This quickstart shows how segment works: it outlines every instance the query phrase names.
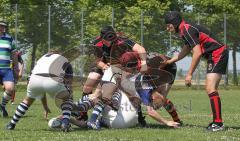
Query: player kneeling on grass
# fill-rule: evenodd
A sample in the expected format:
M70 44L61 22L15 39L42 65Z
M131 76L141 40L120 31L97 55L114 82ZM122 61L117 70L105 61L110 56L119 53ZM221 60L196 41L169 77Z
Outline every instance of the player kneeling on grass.
M135 88L140 97L141 97L143 104L147 106L148 115L159 122L162 123L166 124L166 125L175 127L182 123L179 118L176 109L175 109L173 104L170 100L166 98L169 91L174 81L176 73L176 64L172 64L161 68L161 63L165 60L170 59L168 57L157 53L148 53L147 55L147 59L148 71L145 75L139 74L135 76ZM138 65L140 60L138 54L133 52L128 52L124 54L123 54L121 58L120 58L123 69L131 73L139 70L139 66ZM163 106L169 114L170 114L174 121L168 121L162 118L159 113L155 110L161 108L159 107Z
M40 99L47 93L53 98L55 98L56 103L61 109L62 110L63 122L61 127L63 131L69 131L70 127L70 125L69 121L71 112L73 108L72 99L71 85L72 81L72 67L68 60L63 56L57 53L51 52L43 56L38 60L36 65L33 70L27 87L27 95L25 99L19 104L13 117L9 124L5 127L9 130L13 130L20 119L25 113L35 100L36 99Z

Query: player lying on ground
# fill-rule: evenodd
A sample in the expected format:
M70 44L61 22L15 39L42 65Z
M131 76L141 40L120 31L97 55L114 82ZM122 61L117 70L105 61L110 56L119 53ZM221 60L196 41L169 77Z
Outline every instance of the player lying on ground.
M137 125L138 123L138 117L136 108L133 106L128 97L124 92L120 91L119 92L121 93L120 100L120 107L118 111L112 110L112 107L106 105L103 110L101 116L100 115L96 121L96 124L94 129L100 129L101 126L112 128L124 128L133 127ZM83 128L87 126L87 125L86 121L82 120L80 115L79 117L73 118L70 119L70 122L74 125L79 126L77 127ZM61 123L61 115L60 117L54 118L50 120L49 125L50 128L59 128ZM92 100L97 99L94 95L95 94L90 94L88 98Z
M179 118L176 110L172 102L168 99L167 98L168 93L174 81L176 73L176 64L172 64L161 68L161 62L162 62L169 59L171 59L166 56L156 53L148 53L147 56L147 63L149 71L145 75L139 74L138 74L133 77L129 79L131 81L123 81L125 85L125 91L130 84L131 88L135 86L135 88L143 103L143 104L147 106L147 109L148 115L157 121L166 124L166 125L175 127L182 123ZM123 54L121 58L120 58L123 69L131 73L136 72L139 66L138 65L140 60L138 54L133 52L128 52ZM175 122L167 121L162 118L156 110L157 109L158 109L163 106L166 110L166 111L170 114L174 121ZM131 87L131 83L135 84L136 85Z
M35 100L36 99L40 99L44 97L47 92L51 97L55 99L56 105L61 108L62 112L63 119L62 130L65 131L69 131L70 125L69 121L71 112L73 108L72 99L72 92L71 88L72 78L72 67L68 60L63 56L57 53L51 52L41 57L38 61L32 72L27 88L27 95L17 108L15 113L12 119L6 127L9 130L13 130L20 119L25 113Z

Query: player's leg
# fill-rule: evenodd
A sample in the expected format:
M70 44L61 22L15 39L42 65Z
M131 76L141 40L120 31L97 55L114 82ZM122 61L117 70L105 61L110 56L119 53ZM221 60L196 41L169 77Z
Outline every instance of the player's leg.
M210 100L211 107L213 118L213 122L208 125L207 130L212 131L216 131L223 130L224 128L221 111L221 101L220 96L218 91L218 87L223 74L227 73L226 72L228 61L229 52L227 47L225 46L222 47L212 52L211 56L208 59L208 63L206 79L206 88L205 88Z
M83 87L83 92L82 96L84 96L90 94L91 94L94 89L94 87L95 89L98 83L99 83L101 78L103 74L101 70L96 68L95 68L91 71L93 72L90 72L85 83Z
M164 97L163 106L165 109L169 114L175 122L177 122L181 123L181 121L179 117L176 109L173 103L170 99L167 98L167 96L172 85L167 83L167 84L162 85L158 88L158 92L160 92L159 94L163 96Z
M9 71L4 74L6 74L3 78L3 83L5 90L3 94L2 101L0 108L0 110L2 110L3 117L8 117L8 113L6 109L6 106L10 99L11 99L14 89L14 83L13 74L12 76L11 71Z
M73 103L71 93L70 95L69 91L65 90L65 91L58 92L56 95L55 99L57 106L59 106L62 111L62 129L65 133L66 132L70 131L70 119L71 113L73 109Z
M88 128L92 129L96 129L96 130L100 129L100 126L97 119L98 119L98 118L102 112L104 108L105 105L104 104L100 99L93 108L93 110L90 118L87 123Z
M8 125L5 127L9 130L13 130L18 122L23 115L24 117L24 115L29 108L31 106L35 99L31 98L27 96L18 106L13 117L12 118L12 119Z
M206 91L209 97L210 101L211 107L213 118L213 122L209 124L208 128L206 129L213 130L213 128L212 127L216 125L218 126L220 130L222 130L224 126L223 127L223 123L221 111L221 101L219 93L217 90L218 90L218 86L222 76L221 74L213 73L208 73L206 77ZM217 128L216 130L218 130Z
M95 89L94 93L87 95L83 96L79 101L75 103L76 109L78 109L77 111L73 111L72 114L72 115L76 117L80 120L82 119L82 120L86 121L88 120L88 116L87 113L89 109L93 108L96 103L97 103L99 99L98 99L101 95L101 90L100 83L97 88L98 89Z
M100 126L98 122L97 121L98 118L102 112L104 108L104 104L101 99L102 93L101 85L98 85L97 89L94 91L93 95L90 95L89 97L90 99L94 99L94 105L92 113L89 120L88 120L87 124L88 128L95 129L100 129Z
M106 69L102 78L101 86L102 90L102 98L101 98L103 103L107 105L112 105L112 99L113 93L117 90L118 86L119 83L120 85L119 81L121 81L122 70L119 68L115 66L112 66L107 69Z
M21 102L17 108L17 109L12 119L8 125L7 124L7 129L12 130L14 129L16 124L19 120L25 113L29 108L36 98L37 99L41 99L45 94L44 90L42 86L42 82L44 79L44 78L42 79L34 75L31 75L29 83L27 87L27 95L25 99Z
M120 102L121 98L121 92L118 90L117 90L113 93L112 100L112 106L113 110L118 111L120 104L121 100Z

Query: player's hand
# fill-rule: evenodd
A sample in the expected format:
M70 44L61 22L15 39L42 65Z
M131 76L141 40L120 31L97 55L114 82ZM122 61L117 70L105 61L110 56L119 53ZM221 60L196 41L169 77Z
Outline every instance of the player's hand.
M179 127L179 123L177 122L171 121L167 121L166 125L170 127L178 128Z
M44 118L47 119L48 119L48 114L52 112L50 111L49 107L45 107L44 110L45 110L44 113Z
M191 87L191 85L192 75L188 74L187 74L185 78L185 84L186 86Z

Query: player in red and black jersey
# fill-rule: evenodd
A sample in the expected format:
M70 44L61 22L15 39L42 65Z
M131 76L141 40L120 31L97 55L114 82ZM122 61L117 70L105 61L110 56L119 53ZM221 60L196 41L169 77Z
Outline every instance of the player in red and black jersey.
M214 38L209 30L204 27L200 25L196 25L188 23L184 20L179 12L173 11L169 11L165 16L165 20L168 32L173 32L178 33L185 43L180 53L176 56L171 59L166 61L165 64L170 64L178 61L184 58L188 54L192 51L192 61L189 69L185 79L185 83L187 86L191 86L192 75L196 68L199 62L201 57L204 57L207 61L208 65L207 69L206 82L206 91L210 99L211 106L213 114L213 122L209 124L210 125L206 128L210 131L216 131L223 130L224 128L223 122L221 114L221 102L218 91L219 82L220 82L222 75L226 73L227 66L228 60L228 50L227 46L219 42Z
M119 33L116 33L112 27L113 26L106 26L101 29L100 36L99 36L91 43L94 45L95 55L97 58L96 63L96 67L94 67L91 71L85 84L83 88L83 95L89 94L92 93L92 89L98 84L96 80L99 80L103 74L103 71L107 69L110 65L118 63L118 58L124 53L128 51L138 52L138 53L142 55L140 56L141 60L141 72L145 72L147 70L146 59L146 52L144 48L138 44L126 37Z
M88 76L86 83L84 84L83 91L83 95L87 95L91 93L92 93L93 89L98 85L98 87L95 91L96 94L96 90L97 91L102 94L103 103L107 103L111 102L112 95L117 88L118 87L114 84L106 82L102 85L104 87L102 90L98 84L100 79L103 75L105 70L107 70L110 66L111 65L118 64L119 62L119 57L124 53L128 51L136 52L140 54L141 62L141 67L140 71L143 73L147 71L146 58L146 52L144 48L140 45L136 43L128 38L123 36L123 34L116 33L113 28L112 26L106 26L101 29L100 36L98 37L92 42L94 46L96 59L96 67L94 67ZM96 105L105 105L101 103L100 103ZM108 88L112 87L112 89ZM100 92L103 91L102 93Z

